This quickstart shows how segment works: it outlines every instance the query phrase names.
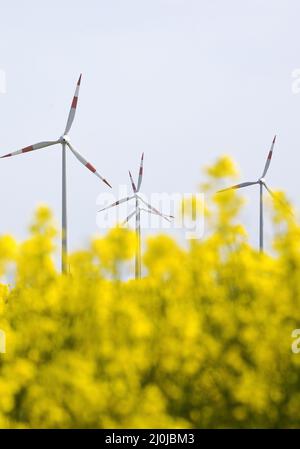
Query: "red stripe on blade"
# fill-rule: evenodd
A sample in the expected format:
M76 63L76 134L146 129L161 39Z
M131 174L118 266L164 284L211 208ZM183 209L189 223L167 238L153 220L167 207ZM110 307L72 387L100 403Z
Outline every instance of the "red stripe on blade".
M30 146L26 147L22 149L22 153L25 153L33 150L34 149L33 146Z
M74 97L72 103L71 108L76 109L78 100L78 97Z
M272 152L271 150L268 156L268 160L271 160L272 156Z
M96 172L96 169L91 165L93 164L87 163L86 166L88 169L94 173Z

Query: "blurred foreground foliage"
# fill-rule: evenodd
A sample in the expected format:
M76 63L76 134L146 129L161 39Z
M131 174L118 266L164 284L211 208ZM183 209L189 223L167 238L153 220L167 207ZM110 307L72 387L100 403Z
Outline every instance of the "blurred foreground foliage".
M206 194L205 209L206 233L203 239L190 241L188 249L162 234L148 239L143 257L145 276L141 281L126 280L122 274L132 269L135 239L131 231L118 228L111 230L105 237L94 239L88 249L70 255L71 276L60 276L53 262L56 232L50 211L44 206L37 211L28 240L19 244L10 236L0 237L0 268L2 279L0 286L0 328L6 332L7 353L0 355L0 427L28 428L161 427L300 427L300 357L291 352L291 331L300 326L300 228L288 210L284 196L278 193L278 202L270 203L274 231L273 252L261 255L248 244L245 230L240 224L241 195L234 191L217 195L216 191L237 175L234 165L228 158L223 158L206 170L206 179L200 190Z

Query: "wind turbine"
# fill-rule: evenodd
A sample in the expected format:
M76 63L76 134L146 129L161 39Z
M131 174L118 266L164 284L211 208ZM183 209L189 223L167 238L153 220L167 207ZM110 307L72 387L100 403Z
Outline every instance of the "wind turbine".
M259 243L260 251L263 252L264 248L264 217L263 210L264 212L263 203L263 189L265 188L272 197L275 198L274 194L267 185L265 180L265 176L266 176L270 166L272 158L276 139L276 134L273 140L262 175L257 181L253 182L245 182L219 191L219 193L234 189L239 189L258 184L260 187L260 204L259 227Z
M95 167L84 158L74 147L71 143L68 135L75 117L82 74L80 75L72 102L65 129L63 135L56 140L52 141L45 141L34 144L0 157L3 158L9 157L37 150L58 144L61 144L62 148L62 250L61 265L63 274L67 272L67 198L66 175L66 149L68 148L77 159L82 164L87 168L106 184L111 187L107 180L102 177L97 171Z
M135 278L140 280L141 276L141 238L140 215L141 211L160 216L164 218L165 220L170 221L170 218L175 218L172 216L163 214L158 210L144 200L139 194L142 182L143 174L143 170L144 152L141 157L138 181L136 186L134 182L130 170L129 173L130 179L133 192L132 196L123 198L108 206L98 211L101 212L129 201L135 199L135 210L131 212L122 224L122 225L126 224L129 220L135 216L136 245L135 268ZM141 206L146 206L146 208Z

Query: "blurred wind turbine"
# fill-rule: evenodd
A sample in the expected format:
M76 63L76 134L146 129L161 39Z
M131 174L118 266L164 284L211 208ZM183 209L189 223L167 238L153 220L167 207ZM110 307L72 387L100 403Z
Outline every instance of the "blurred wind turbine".
M78 100L81 78L80 74L77 84L66 125L63 135L58 140L52 141L43 141L2 156L1 158L9 157L37 150L58 144L62 144L62 250L61 265L63 274L67 272L67 198L66 175L66 147L70 148L69 149L78 160L81 163L106 184L111 187L107 180L104 179L97 171L95 167L91 164L75 149L71 143L68 135L75 117Z
M101 212L108 209L129 201L135 199L135 210L129 214L127 218L123 221L122 225L126 224L131 218L136 217L135 223L136 237L136 245L135 268L135 278L140 280L141 276L141 237L140 216L140 212L142 211L159 216L163 218L168 221L170 221L170 218L175 218L171 215L167 215L163 214L158 210L144 200L139 194L143 176L143 166L144 154L143 152L141 159L137 187L134 182L130 170L129 173L130 179L133 192L132 196L123 198L97 212ZM141 207L141 204L147 207Z
M266 176L270 166L272 158L276 139L276 134L272 142L271 148L269 152L262 176L258 180L254 182L245 182L219 191L219 193L234 189L239 189L258 184L260 187L260 205L259 228L259 243L260 251L263 252L264 248L264 226L263 203L263 189L264 187L275 200L276 198L274 194L267 185L265 180L265 176Z

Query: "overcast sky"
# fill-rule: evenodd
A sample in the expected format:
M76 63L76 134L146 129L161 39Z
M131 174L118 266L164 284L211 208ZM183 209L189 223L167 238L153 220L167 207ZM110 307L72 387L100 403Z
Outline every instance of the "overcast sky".
M145 151L145 171L143 192L194 192L201 180L201 167L211 163L222 154L231 154L240 167L242 180L258 179L274 134L278 135L275 154L268 176L269 186L285 190L299 208L300 130L300 95L292 92L292 72L300 66L300 2L296 0L98 0L68 0L35 1L1 1L0 20L0 68L6 80L6 93L0 93L0 152L4 154L39 141L58 138L63 132L78 75L83 74L78 110L70 136L73 144L114 185L114 192L118 195L118 184L128 184L128 167L137 173L141 152ZM0 161L1 205L0 233L9 232L23 239L35 206L42 202L49 204L60 221L61 193L61 150L59 146ZM89 237L97 232L96 219L96 196L109 190L69 154L68 161L68 201L71 248L86 246ZM255 243L257 235L257 189L245 191L248 202L243 219Z

